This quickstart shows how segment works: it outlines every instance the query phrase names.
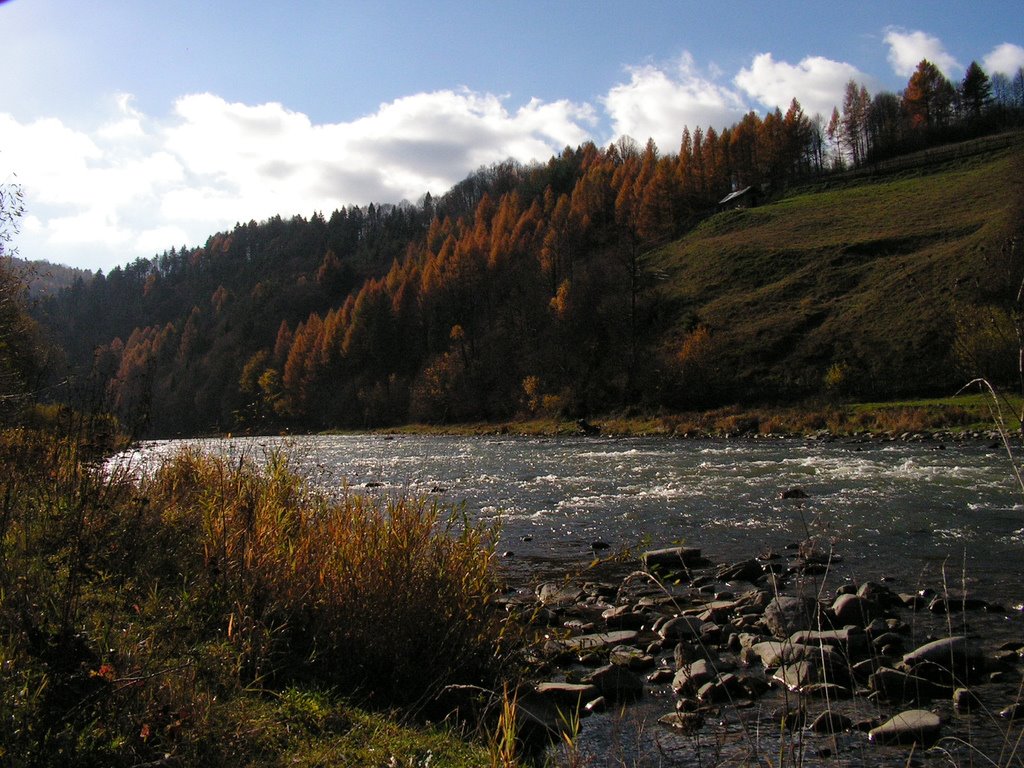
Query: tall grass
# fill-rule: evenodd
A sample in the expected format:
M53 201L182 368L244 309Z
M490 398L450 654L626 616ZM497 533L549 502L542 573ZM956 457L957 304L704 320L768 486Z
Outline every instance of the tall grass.
M186 451L160 469L144 487L144 493L162 512L163 522L179 531L196 530L200 535L179 558L193 558L195 568L207 576L210 596L219 607L228 637L241 651L246 672L254 680L302 673L407 704L455 678L475 679L492 661L493 617L488 604L496 589L491 568L495 532L473 524L457 509L443 509L435 503L404 497L383 500L349 493L335 504L307 491L280 453L270 455L262 469L244 458L237 462Z
M366 715L352 716L346 700L408 709L451 682L491 683L502 655L500 628L489 603L497 587L491 568L495 532L468 522L461 511L410 498L371 500L350 493L334 503L309 491L279 453L262 462L183 452L143 479L96 463L81 447L83 441L41 430L9 429L0 436L0 765L134 765L172 757L188 765L275 765L287 755L331 753L350 765L377 764L382 747L378 736L349 736L362 726L405 744L392 723L363 726ZM452 740L432 738L429 749L438 756L466 751ZM415 739L392 756L423 752ZM457 765L477 764L481 751L472 758L452 758ZM314 713L294 720L295 702ZM353 757L363 749L376 749L376 757Z

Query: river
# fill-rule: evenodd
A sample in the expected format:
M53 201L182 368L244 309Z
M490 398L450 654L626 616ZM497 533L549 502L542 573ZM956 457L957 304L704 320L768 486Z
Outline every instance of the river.
M663 438L559 438L348 435L154 442L144 444L131 460L158 458L186 445L258 459L274 447L285 450L294 468L324 491L339 493L346 489L377 494L429 494L444 503L464 504L475 518L501 522L501 567L513 583L584 569L598 555L680 543L702 548L708 558L724 562L784 548L813 534L842 558L835 566L837 577L890 578L896 589L908 591L923 586L958 588L1014 606L1021 604L1021 554L1024 550L1024 506L1005 451L983 443L875 442L804 440L675 440ZM807 499L780 499L782 490L800 486Z

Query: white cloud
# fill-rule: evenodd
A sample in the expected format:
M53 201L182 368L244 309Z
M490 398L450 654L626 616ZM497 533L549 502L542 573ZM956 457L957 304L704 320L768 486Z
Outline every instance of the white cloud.
M799 101L806 115L820 114L827 117L835 105L841 105L846 83L852 79L859 83L870 84L871 79L850 64L816 56L804 58L796 65L774 59L771 53L762 53L754 57L751 67L741 69L734 81L741 89L761 103L771 108L778 107L785 111L794 97Z
M953 78L964 70L964 66L945 50L941 40L922 31L906 31L898 28L890 27L885 30L884 42L889 46L888 60L896 74L910 78L921 60L926 59L936 65L947 78Z
M617 136L629 135L642 144L652 137L662 152L678 152L683 129L711 126L720 129L737 121L748 110L742 99L736 92L717 84L698 73L690 55L686 54L669 70L652 65L629 68L630 82L614 86L602 100L612 122L614 132Z
M552 154L585 141L598 118L590 105L533 100L513 111L497 96L460 89L418 94L381 105L376 112L349 123L313 124L309 117L275 102L256 105L231 103L211 93L179 97L170 116L159 122L135 110L130 96L120 95L109 119L93 132L80 131L53 118L24 123L0 112L0 180L13 172L24 188L28 211L17 241L22 256L105 269L185 243L200 244L214 231L230 228L235 222L332 210L342 205L417 200L425 191L441 194L478 167L512 157L524 162L547 160Z
M1012 77L1020 67L1024 67L1024 50L1021 46L1009 43L1003 43L995 48L983 58L983 67L989 75L999 72Z

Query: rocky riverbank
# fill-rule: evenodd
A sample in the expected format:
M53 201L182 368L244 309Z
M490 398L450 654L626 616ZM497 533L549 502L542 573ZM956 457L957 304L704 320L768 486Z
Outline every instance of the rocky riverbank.
M806 542L786 552L716 565L695 548L675 547L644 552L637 570L614 579L552 581L508 597L506 608L533 624L538 640L528 653L534 682L517 695L518 723L526 737L555 737L570 729L572 749L584 752L592 765L617 766L627 742L635 765L707 765L712 752L721 761L749 763L786 753L795 765L846 759L851 764L905 764L909 754L939 756L974 750L994 758L1019 735L1022 642L1020 613L970 595L952 594L937 588L906 592L874 580L829 585L829 558ZM636 733L624 739L622 720L632 721Z

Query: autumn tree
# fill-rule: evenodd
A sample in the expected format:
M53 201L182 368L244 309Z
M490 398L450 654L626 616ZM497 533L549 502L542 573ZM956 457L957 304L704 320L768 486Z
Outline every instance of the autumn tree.
M931 131L946 127L950 120L955 92L953 87L936 65L926 59L922 59L909 81L903 95L903 106L912 130L920 132Z

